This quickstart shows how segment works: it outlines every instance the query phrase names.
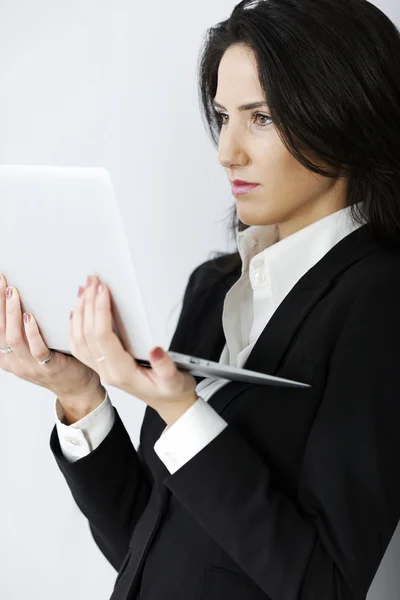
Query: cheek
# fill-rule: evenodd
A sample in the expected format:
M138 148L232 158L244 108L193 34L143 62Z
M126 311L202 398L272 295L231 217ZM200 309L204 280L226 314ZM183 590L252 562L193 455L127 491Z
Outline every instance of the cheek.
M263 153L264 159L262 168L264 193L267 197L276 202L293 204L305 202L314 197L315 194L321 194L324 190L325 186L329 186L329 180L315 173L309 171L294 158L287 150L280 141L268 144Z
M299 164L282 145L272 145L265 151L263 165L261 171L263 175L263 190L266 195L272 199L281 200L293 194L298 187L304 185L307 178L304 173L303 169Z
M262 187L259 194L255 194L251 202L242 201L238 203L239 216L246 222L256 224L276 223L284 220L293 212L314 201L321 195L330 184L330 180L309 171L295 159L285 147L277 134L271 131L271 135L266 136L254 150L252 157L255 169Z
M239 204L240 214L245 222L261 225L283 222L293 213L315 201L321 194L329 183L326 179L308 171L286 151L277 150L268 162L264 162L264 171L265 175L262 180L262 188L259 195L254 196L255 202Z
M259 173L266 188L275 182L284 181L286 177L298 171L300 166L299 164L284 146L277 133L273 130L266 135L261 137L257 146L255 155L252 156L257 163L255 171Z

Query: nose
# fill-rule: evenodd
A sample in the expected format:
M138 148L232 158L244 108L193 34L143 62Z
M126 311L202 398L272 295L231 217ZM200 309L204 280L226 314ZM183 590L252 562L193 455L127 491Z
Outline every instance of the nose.
M220 134L218 154L218 161L223 167L231 169L235 166L243 166L247 164L248 160L248 155L243 146L239 132L230 132L226 130Z

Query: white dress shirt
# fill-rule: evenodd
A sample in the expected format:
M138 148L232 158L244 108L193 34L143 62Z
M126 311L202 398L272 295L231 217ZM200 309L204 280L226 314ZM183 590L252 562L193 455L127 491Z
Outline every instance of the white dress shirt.
M278 229L276 225L252 226L237 234L237 245L242 261L242 271L240 277L227 293L224 302L222 320L226 342L218 362L233 366L242 367L261 333L277 308L301 277L341 240L361 225L351 221L349 206L328 216L278 241ZM199 452L229 425L208 403L210 396L231 380L210 377L202 380L196 387L197 400L172 426L166 427L154 446L154 450L170 472L174 473ZM107 392L103 403L82 419L71 425L63 423L64 413L58 398L55 405L56 425L62 452L71 463L91 453L104 439L114 424L114 411Z

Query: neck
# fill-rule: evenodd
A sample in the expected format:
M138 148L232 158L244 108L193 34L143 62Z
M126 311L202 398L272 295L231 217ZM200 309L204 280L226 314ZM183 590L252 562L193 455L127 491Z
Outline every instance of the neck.
M337 205L327 204L324 206L319 206L315 207L311 210L307 207L295 214L290 215L287 220L277 224L278 225L279 235L278 242L319 220L344 208L346 207L342 204Z

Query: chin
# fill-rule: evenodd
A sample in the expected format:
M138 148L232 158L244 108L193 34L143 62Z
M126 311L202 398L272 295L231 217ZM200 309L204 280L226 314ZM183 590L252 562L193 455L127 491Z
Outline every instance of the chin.
M259 214L261 215L254 214L254 210L251 215L250 211L243 211L237 210L238 217L245 225L252 226L252 225L259 226L263 226L274 225L279 222L280 215L276 213L274 214Z

